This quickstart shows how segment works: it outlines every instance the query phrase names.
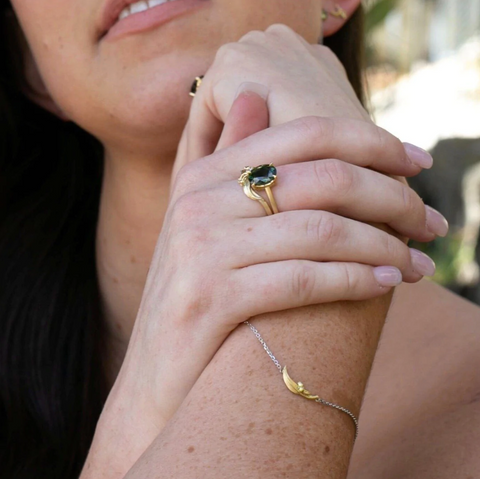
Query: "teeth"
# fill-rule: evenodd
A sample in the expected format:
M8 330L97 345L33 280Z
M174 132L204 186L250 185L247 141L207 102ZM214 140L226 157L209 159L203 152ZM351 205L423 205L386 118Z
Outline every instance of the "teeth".
M132 14L138 13L154 7L168 2L173 0L150 0L146 1L142 0L142 1L135 2L123 9L118 18L120 20L125 18Z
M130 10L132 14L141 12L148 9L148 5L146 1L140 1L130 5Z
M150 8L156 6L160 5L167 2L172 0L148 0L148 3Z
M119 16L119 20L125 18L130 15L130 9L129 7L125 7L127 8L123 9Z

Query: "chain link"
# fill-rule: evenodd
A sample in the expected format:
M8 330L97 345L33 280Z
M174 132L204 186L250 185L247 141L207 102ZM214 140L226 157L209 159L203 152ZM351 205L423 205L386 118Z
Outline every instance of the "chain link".
M345 408L341 406L331 402L325 400L321 398L317 398L319 399L315 399L315 402L334 408L346 414L351 418L354 423L355 427L355 435L354 439L356 440L358 433L358 420L352 412ZM268 355L272 360L281 374L282 372L282 367L267 345L258 331L249 321L244 321L245 324L249 326L249 327L255 335L258 340L262 345L264 349Z
M258 331L252 324L247 321L243 322L248 325L262 345L264 349L269 356L272 360L278 369L281 374L282 372L282 367L279 362L275 357L263 339Z

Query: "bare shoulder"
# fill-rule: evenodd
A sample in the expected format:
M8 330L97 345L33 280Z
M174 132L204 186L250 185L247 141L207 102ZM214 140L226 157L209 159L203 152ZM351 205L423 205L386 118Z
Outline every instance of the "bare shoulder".
M480 377L478 373L480 362L480 307L431 282L424 280L416 285L403 285L397 289L374 363L361 414L361 432L352 458L349 479L407 478L411 479L433 477L440 479L454 477L469 479L480 475L480 457L477 450L480 439Z

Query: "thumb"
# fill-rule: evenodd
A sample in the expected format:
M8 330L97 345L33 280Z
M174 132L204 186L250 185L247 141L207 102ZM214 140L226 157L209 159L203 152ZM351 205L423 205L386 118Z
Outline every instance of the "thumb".
M225 120L225 124L203 102L195 107L195 113L191 113L183 131L172 170L170 191L172 195L174 182L179 171L186 164L198 158L209 155L213 152L232 145L241 140L257 132L269 127L269 113L267 104L268 90L266 86L257 83L245 82L240 85L237 96L233 103Z
M245 138L257 132L269 127L269 114L267 102L268 90L265 86L256 83L246 82L241 84L238 90L236 98L227 116L223 130L215 150L216 151L232 145Z

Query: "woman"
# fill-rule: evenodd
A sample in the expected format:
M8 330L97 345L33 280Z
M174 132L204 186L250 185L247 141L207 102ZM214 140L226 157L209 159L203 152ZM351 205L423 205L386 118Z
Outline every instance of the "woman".
M406 246L406 237L426 242L448 233L442 215L426 207L401 179L431 166L429 155L374 126L360 103L360 49L362 13L358 1L287 0L260 3L253 0L174 0L169 3L14 0L2 8L3 101L5 202L2 214L2 339L2 398L7 446L1 461L4 477L77 477L86 478L193 477L347 477L380 477L473 476L480 466L476 457L457 454L475 443L478 382L474 374L480 309L420 278L434 273L432 261ZM359 436L352 454L354 427L349 415L290 393L250 329L243 322L249 318L284 366L311 391L357 416L393 291L402 280L413 284L398 286L362 408ZM268 216L259 203L246 196L237 181L243 167L271 163L278 167L278 183L271 188L280 212ZM206 74L193 100L187 95L194 77ZM339 56L348 74L330 50L316 43L321 36Z

